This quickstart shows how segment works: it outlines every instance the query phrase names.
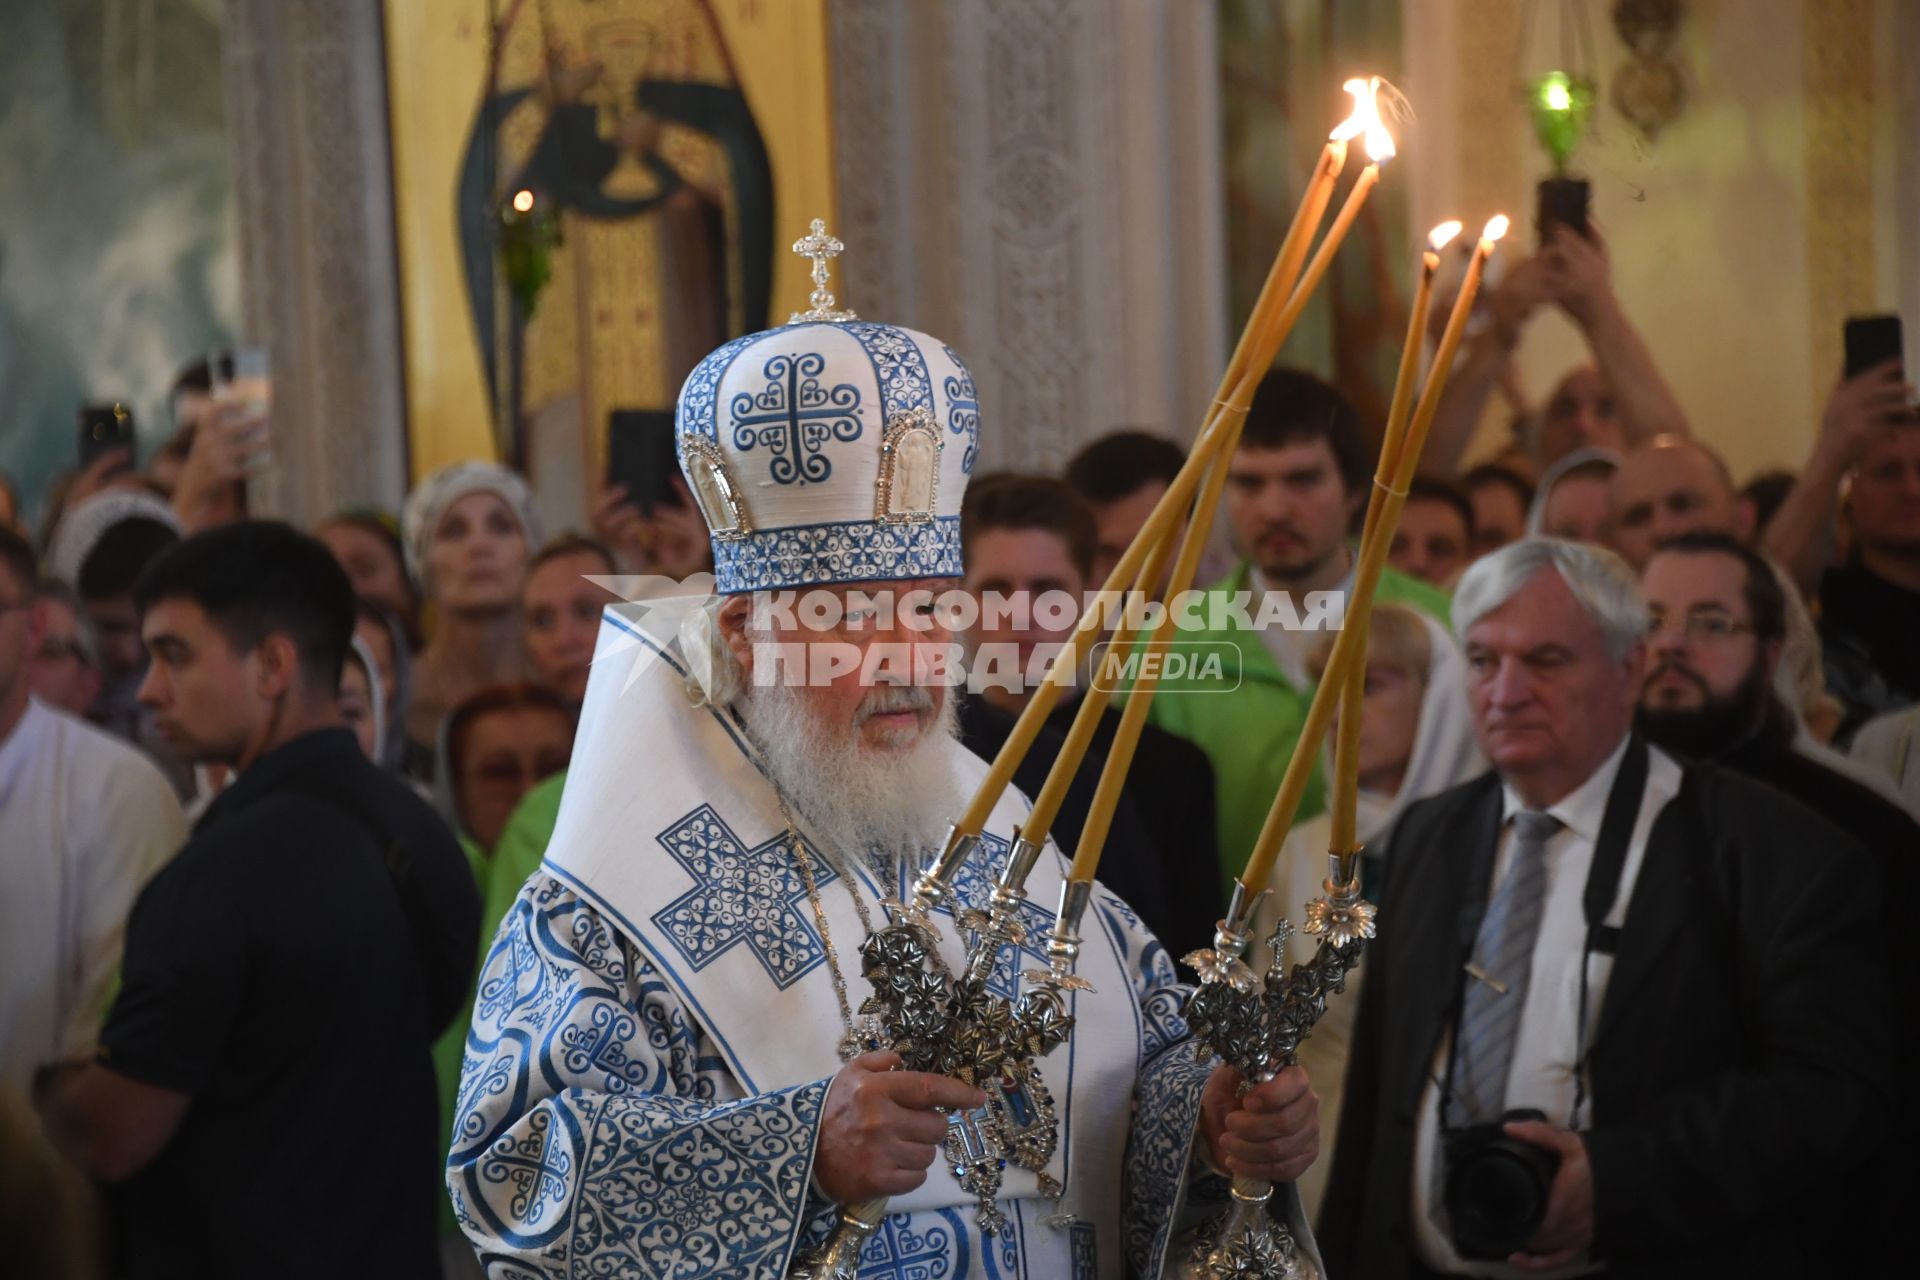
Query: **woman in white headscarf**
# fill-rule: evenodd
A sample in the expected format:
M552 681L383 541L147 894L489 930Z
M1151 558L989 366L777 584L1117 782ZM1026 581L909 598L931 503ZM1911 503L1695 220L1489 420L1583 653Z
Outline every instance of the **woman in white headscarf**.
M1487 766L1475 739L1466 698L1464 662L1445 627L1423 613L1405 606L1382 604L1371 615L1359 758L1356 835L1371 861L1377 859L1400 815L1415 801L1434 795L1483 772ZM1345 992L1329 1000L1326 1014L1302 1046L1299 1058L1320 1098L1322 1155L1297 1183L1309 1217L1317 1216L1338 1124L1346 1063L1365 962L1348 977ZM1288 836L1271 881L1272 892L1257 913L1256 969L1265 966L1264 941L1282 914L1297 923L1306 902L1321 895L1331 831L1330 815L1324 812L1295 826ZM1324 673L1337 632L1319 637L1307 658L1316 680ZM1299 933L1285 944L1289 965L1309 960L1318 942ZM1324 763L1331 772L1333 738L1330 734ZM1369 867L1366 883L1370 896L1374 878Z
M441 721L450 710L480 688L525 678L518 619L519 589L532 550L542 538L527 486L517 474L497 464L465 461L432 472L408 497L402 517L403 541L409 567L429 611L426 642L413 667L411 697L406 713L408 734L423 767L430 761Z
M1597 445L1573 450L1556 461L1541 475L1527 519L1527 535L1555 537L1607 546L1611 514L1609 489L1613 475L1623 461L1618 451Z

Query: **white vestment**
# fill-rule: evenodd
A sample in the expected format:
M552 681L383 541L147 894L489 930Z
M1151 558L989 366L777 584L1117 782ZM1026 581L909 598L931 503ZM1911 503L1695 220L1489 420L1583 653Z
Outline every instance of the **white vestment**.
M143 884L185 843L186 824L172 788L156 766L133 747L84 722L30 700L21 718L0 745L0 1085L26 1091L36 1068L53 1062L91 1057L110 985L119 965L126 917Z
M825 1237L835 1210L811 1182L820 1117L843 1027L816 923L776 799L753 748L727 713L693 703L671 623L619 605L607 612L564 798L546 861L504 919L479 979L447 1172L456 1213L492 1276L783 1276L799 1250ZM1179 1012L1185 996L1166 954L1120 900L1100 891L1085 918L1079 972L1097 988L1073 997L1074 1036L1040 1063L1059 1113L1059 1146L1047 1171L1066 1186L1059 1205L1040 1196L1033 1173L1009 1166L999 1201L1010 1227L990 1237L977 1226L974 1201L940 1160L921 1189L896 1199L863 1256L863 1277L1087 1278L1159 1273L1173 1228L1200 1212L1225 1183L1195 1174L1193 1138L1207 1065L1197 1061ZM879 923L881 898L904 896L911 868L883 885L859 858L838 873L798 823L852 1005L868 994L857 949L864 936L847 879ZM1028 884L1027 943L1002 955L990 986L1011 995L1022 969L1044 967L1044 939L1066 866L1051 845ZM1027 803L1009 792L954 886L962 905L985 909L992 877ZM935 913L948 966L965 963L951 912ZM954 742L952 764L965 793L986 767Z

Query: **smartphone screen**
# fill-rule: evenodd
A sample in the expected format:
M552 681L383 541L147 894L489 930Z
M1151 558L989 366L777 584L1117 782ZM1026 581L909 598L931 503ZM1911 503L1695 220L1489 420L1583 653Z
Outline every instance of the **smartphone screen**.
M680 506L680 497L671 480L679 471L672 410L616 410L609 413L607 480L626 487L628 499L649 515L656 506Z
M118 403L83 404L77 412L79 452L79 464L83 469L102 455L119 450L131 451L134 445L135 425L131 412Z
M1866 370L1890 360L1904 358L1902 319L1896 313L1872 316L1848 318L1844 325L1845 376L1851 378Z
M1536 225L1540 240L1544 244L1550 236L1550 228L1555 224L1565 225L1583 236L1590 237L1590 211L1591 185L1586 179L1550 178L1539 182Z

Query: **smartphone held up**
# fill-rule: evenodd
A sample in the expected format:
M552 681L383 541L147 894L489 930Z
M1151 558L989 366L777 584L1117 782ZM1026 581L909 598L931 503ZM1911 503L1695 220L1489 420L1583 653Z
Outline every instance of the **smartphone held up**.
M124 451L127 469L132 467L135 442L135 422L131 411L118 402L81 404L77 412L79 466L83 471L104 456Z
M271 419L272 381L268 350L259 346L239 346L208 353L212 404L209 426L227 436L247 472L256 473L272 465Z

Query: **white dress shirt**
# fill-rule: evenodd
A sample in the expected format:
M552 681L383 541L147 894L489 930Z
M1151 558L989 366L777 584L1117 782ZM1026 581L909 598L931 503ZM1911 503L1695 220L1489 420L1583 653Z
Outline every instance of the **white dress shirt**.
M1248 583L1252 598L1249 605L1249 614L1257 614L1267 596L1278 593L1290 596L1301 626L1267 626L1257 631L1288 683L1298 689L1312 689L1316 683L1308 669L1308 656L1317 634L1326 629L1325 622L1344 620L1344 607L1331 619L1309 608L1305 596L1274 586L1257 566L1249 565ZM1350 567L1332 590L1344 601L1351 596L1356 568L1354 555L1349 554Z
M1589 779L1545 811L1563 824L1544 846L1547 888L1525 1001L1518 1026L1505 1098L1505 1109L1536 1108L1554 1125L1582 1130L1590 1119L1591 1095L1575 1116L1576 1064L1583 1026L1590 1031L1602 1002L1613 962L1611 954L1585 954L1586 928L1583 902L1588 874L1611 788L1625 754L1625 737ZM1426 1265L1440 1271L1491 1277L1516 1277L1524 1274L1502 1263L1460 1260L1441 1221L1440 1090L1452 1044L1451 1028L1441 1038L1419 1106L1413 1169L1412 1216L1417 1252ZM1607 925L1617 928L1624 922L1655 818L1681 787L1681 769L1671 756L1650 748L1647 781ZM1501 828L1489 894L1497 890L1512 860L1512 816L1527 806L1509 785L1504 787ZM1548 1275L1571 1276L1598 1270L1599 1264L1584 1258ZM1579 1000L1583 956L1587 966L1588 1003L1577 1026L1574 1011Z
M175 792L158 768L137 750L91 725L30 700L23 715L0 745L0 1088L28 1089L37 1066L92 1053L108 989L119 967L125 919L140 888L185 840L186 827Z

